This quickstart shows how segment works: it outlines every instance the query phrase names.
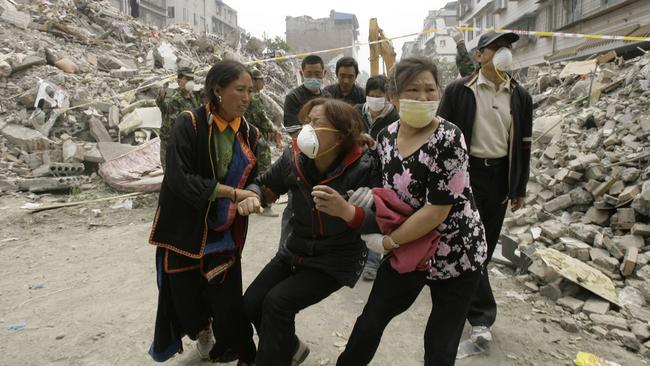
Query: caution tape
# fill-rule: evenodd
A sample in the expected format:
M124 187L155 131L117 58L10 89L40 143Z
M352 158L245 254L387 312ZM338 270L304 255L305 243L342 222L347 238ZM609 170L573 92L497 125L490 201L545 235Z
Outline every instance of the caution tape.
M627 36L594 34L569 33L561 32L533 31L524 30L498 28L500 29L488 28L466 27L462 26L457 28L462 31L474 31L481 32L494 31L498 33L514 33L521 35L543 37L569 38L586 39L592 39L613 40L635 42L650 42L650 37L636 36ZM281 56L259 60L250 61L246 64L257 64L275 61L280 61L297 58L303 58L311 54L318 54L327 53L345 50L357 47L366 46L399 39L408 38L425 34L446 32L450 27L442 29L432 28L417 32L389 38L381 40L363 43L356 43L352 45L316 51Z
M543 37L568 38L589 39L614 40L637 42L643 42L647 41L650 42L650 37L636 36L624 36L614 35L592 34L570 33L561 32L539 31L534 31L511 29L505 29L501 28L497 29L485 29L470 27L459 27L460 30L467 31L473 31L484 32L493 30L498 33L515 33L521 35Z
M461 26L456 29L463 31L470 31L481 32L494 31L498 33L515 33L519 35L543 37L610 40L633 42L650 42L650 37L636 36L628 36L593 34L570 33L560 32L534 31L500 28L496 29L492 28L482 28ZM356 43L352 45L315 51L292 54L245 62L246 65L254 65L277 61L284 61L292 59L301 59L309 55L336 52L358 47L367 46L384 42L417 36L425 34L446 32L450 27L442 29L432 28L417 32L365 43ZM126 91L109 98L104 98L91 102L64 109L63 112L94 105L98 101L102 101L109 100L116 96L123 96L143 90L159 84L165 80L172 80L176 78L175 74L163 75L163 78L149 84L142 85L134 89ZM202 70L208 70L209 66Z

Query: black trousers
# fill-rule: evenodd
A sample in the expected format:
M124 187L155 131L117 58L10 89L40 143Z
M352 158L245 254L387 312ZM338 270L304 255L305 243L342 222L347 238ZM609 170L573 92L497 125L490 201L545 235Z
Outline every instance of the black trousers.
M172 299L176 313L176 319L181 327L191 339L196 339L199 332L207 328L211 317L216 343L211 355L220 355L227 351L234 351L242 362L252 363L255 357L255 345L253 341L253 330L245 314L243 304L241 262L239 258L227 272L221 283L209 284L197 269L168 275Z
M326 273L312 269L291 267L275 257L267 265L248 288L244 296L244 302L247 315L256 327L259 337L258 352L255 362L255 366L287 366L291 364L291 360L298 344L298 339L295 333L295 317L298 312L326 298L342 286L335 279Z
M425 366L453 366L471 299L480 278L480 272L472 272L453 279L431 281L426 279L427 272L415 272L400 274L391 267L388 261L383 261L380 266L367 303L362 313L356 322L346 348L337 361L337 366L360 366L369 364L378 348L384 329L394 317L405 311L412 305L426 284L430 289L432 304L432 309L426 327L424 338Z
M496 320L497 306L490 283L487 266L495 250L500 234L507 207L508 185L508 164L507 159L503 159L502 163L492 166L486 166L483 162L476 159L470 158L470 179L475 201L485 229L486 238L488 249L488 256L483 269L483 274L470 308L468 315L468 321L473 326L492 326Z

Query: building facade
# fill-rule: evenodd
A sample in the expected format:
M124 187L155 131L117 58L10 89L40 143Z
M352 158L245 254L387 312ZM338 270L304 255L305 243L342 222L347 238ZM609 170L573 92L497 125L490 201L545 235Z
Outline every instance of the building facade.
M240 31L237 19L237 11L220 0L140 0L140 20L147 24L154 25L161 28L173 24L182 24L187 25L192 28L196 33L205 32L220 35L226 38L239 35ZM134 0L111 0L113 5L124 13L131 14L131 2Z
M139 9L139 19L146 24L154 25L160 28L164 28L167 23L167 0L140 0L137 1ZM126 14L132 14L132 7L137 2L134 0L111 0L111 4L117 9Z
M423 56L439 60L443 60L451 62L455 60L456 48L454 40L448 33L447 28L458 26L457 11L458 2L454 1L448 3L442 8L438 10L430 10L428 16L424 19L423 31L434 29L437 31L420 34L416 41L416 46L419 54Z
M467 0L459 0L458 15L460 21L463 25L480 28L500 28L521 30L592 34L646 36L650 35L650 1L645 0ZM649 43L588 39L522 36L519 42L514 45L513 51L517 68L524 68L532 65L576 59L583 59L595 54L616 50L619 54L636 50L637 46L650 47ZM468 49L476 47L480 33L468 31L464 33Z
M290 48L292 53L304 53L340 47L351 46L357 44L359 32L358 30L359 26L356 16L353 14L337 12L331 9L329 17L325 18L314 19L308 16L293 17L289 16L286 17L286 41ZM332 61L341 56L347 56L356 57L357 51L356 46L345 50L328 53L320 54L325 63Z

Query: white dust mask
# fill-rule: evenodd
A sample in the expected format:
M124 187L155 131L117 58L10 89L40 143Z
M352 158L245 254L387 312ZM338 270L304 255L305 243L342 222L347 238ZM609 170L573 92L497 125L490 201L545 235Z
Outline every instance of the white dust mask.
M333 145L333 146L320 154L319 155L319 150L320 146L318 138L316 132L319 131L340 132L338 130L330 128L315 128L308 124L303 126L300 132L297 137L297 145L301 152L311 159L314 159L318 157L326 154L335 148L338 144Z
M194 81L189 80L185 85L185 90L189 92L193 92L194 90L195 85Z
M369 109L373 112L377 112L383 110L386 104L386 100L385 97L368 97L370 96L366 97L366 102L368 106Z
M511 49L504 47L500 47L494 54L492 60L494 67L498 70L507 71L511 71L513 66L513 55Z
M421 128L430 124L435 117L439 105L439 101L422 101L407 99L400 99L399 102L400 106L399 111L400 121L414 128Z

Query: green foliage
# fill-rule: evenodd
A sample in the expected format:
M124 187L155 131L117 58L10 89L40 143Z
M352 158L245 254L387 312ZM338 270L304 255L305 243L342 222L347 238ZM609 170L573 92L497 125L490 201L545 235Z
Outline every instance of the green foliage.
M245 46L245 49L249 52L257 55L262 53L262 52L264 48L264 43L260 39L253 37L251 37L248 41Z
M441 90L442 91L444 87L457 78L459 74L458 69L455 62L442 59L437 59L439 60L434 60L438 68L439 78L440 78Z
M289 45L287 43L284 39L278 36L273 37L275 38L270 38L265 40L268 50L274 52L280 50L289 51L290 49Z

